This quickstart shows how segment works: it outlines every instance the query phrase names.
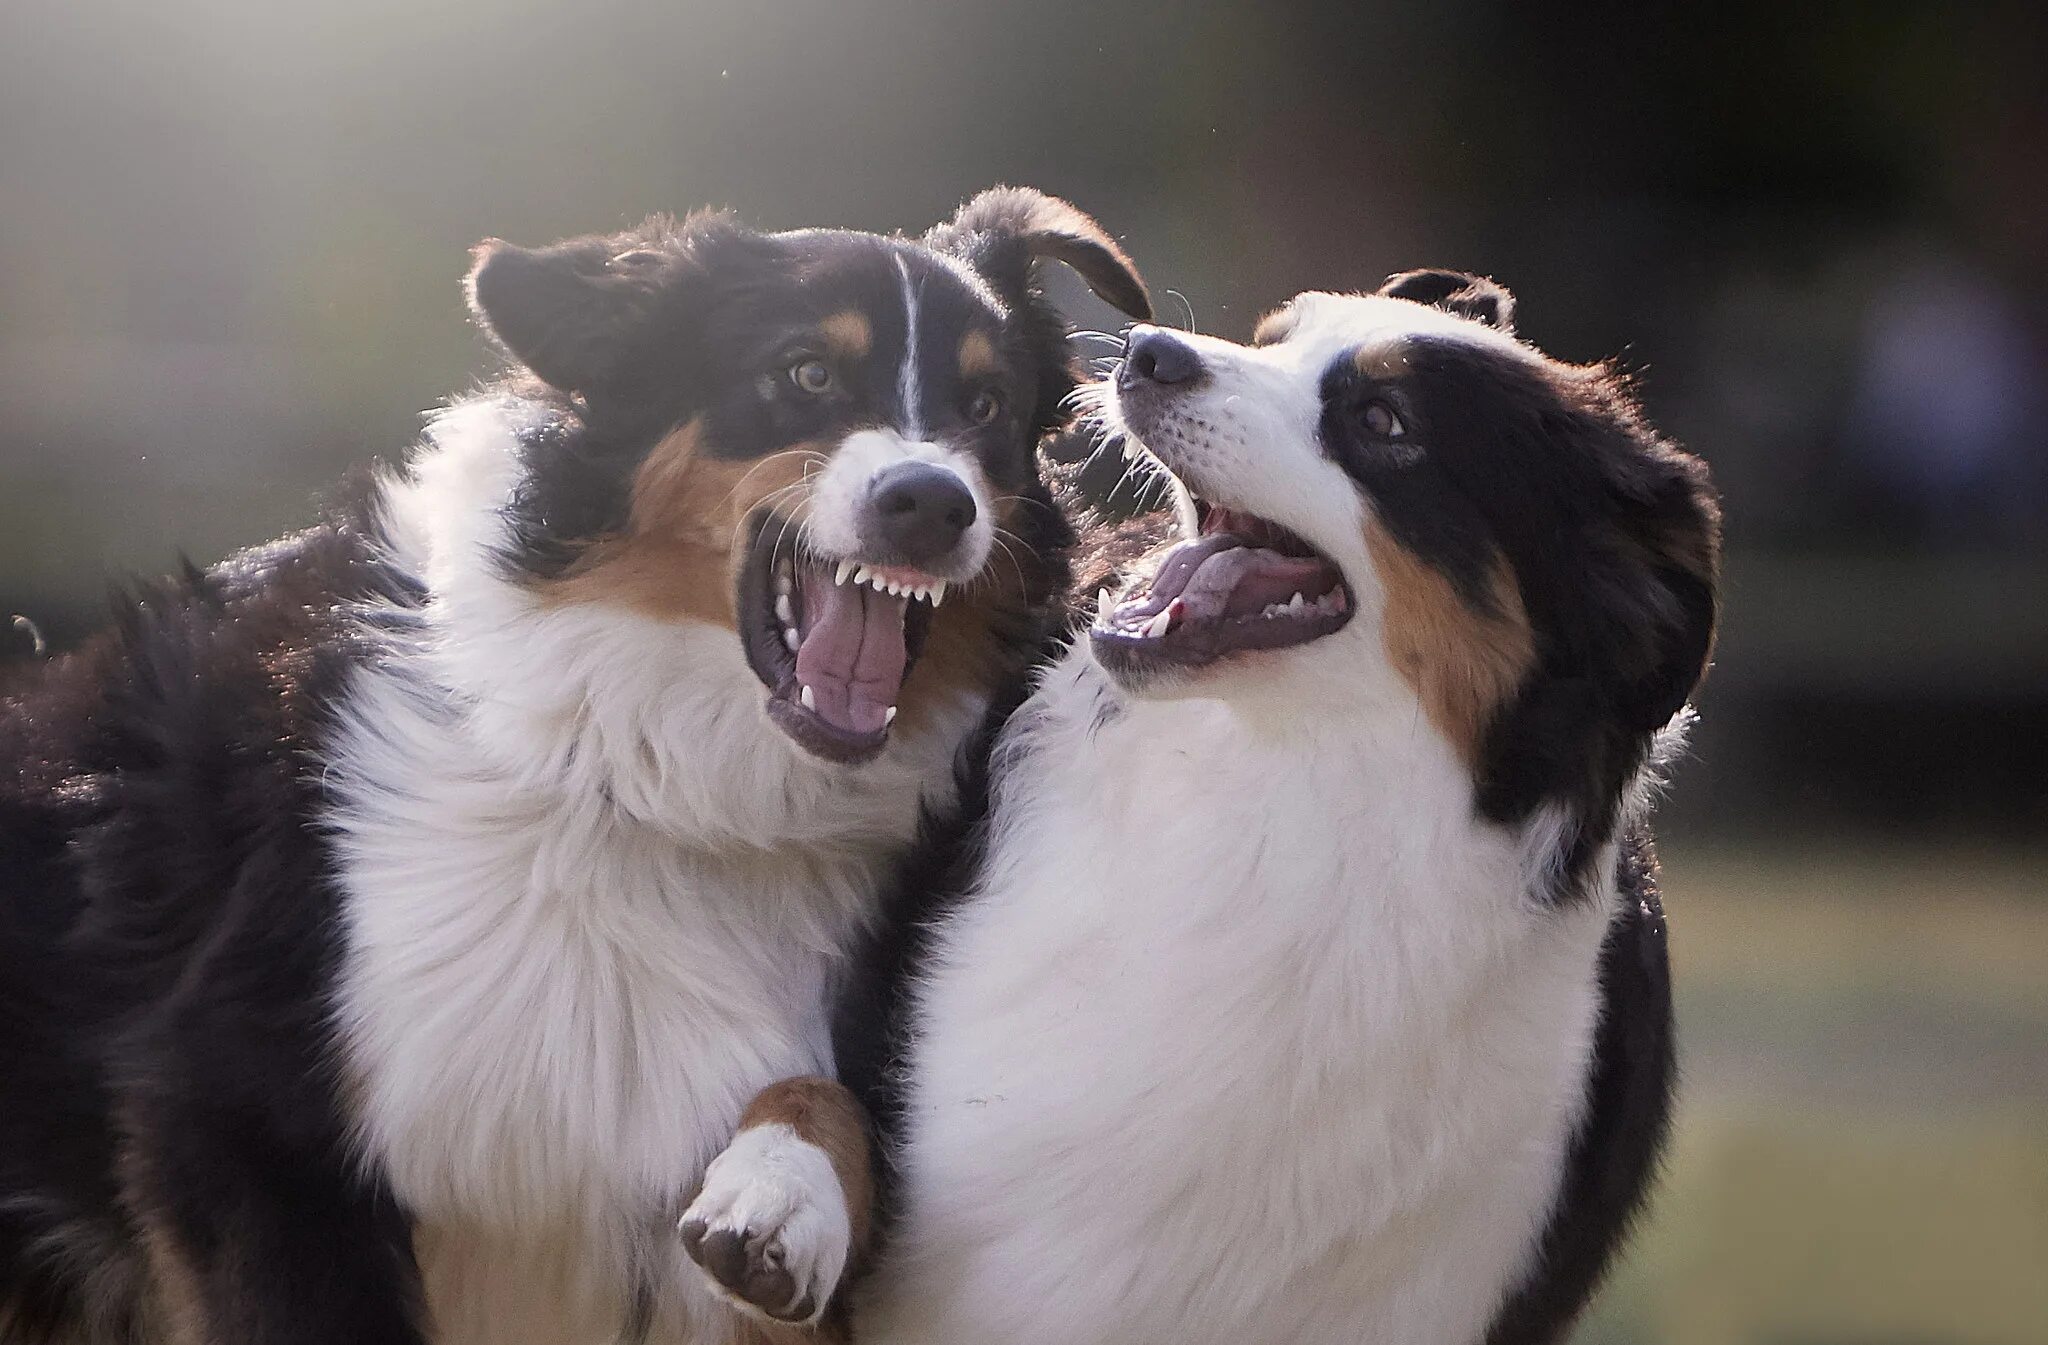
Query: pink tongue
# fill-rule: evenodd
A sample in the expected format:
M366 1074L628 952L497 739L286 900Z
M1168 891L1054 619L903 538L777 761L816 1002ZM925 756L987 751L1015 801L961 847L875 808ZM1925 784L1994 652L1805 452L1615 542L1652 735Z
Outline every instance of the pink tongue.
M1292 557L1259 548L1235 547L1206 557L1180 593L1189 615L1206 618L1251 616L1260 613L1270 604L1287 602L1298 591L1310 599L1319 597L1333 585L1328 564L1317 559Z
M829 724L845 732L864 735L880 732L886 725L886 711L898 702L907 661L903 634L905 600L876 592L867 586L831 584L823 574L805 573L802 577L805 626L796 659L797 681L812 691L814 712Z

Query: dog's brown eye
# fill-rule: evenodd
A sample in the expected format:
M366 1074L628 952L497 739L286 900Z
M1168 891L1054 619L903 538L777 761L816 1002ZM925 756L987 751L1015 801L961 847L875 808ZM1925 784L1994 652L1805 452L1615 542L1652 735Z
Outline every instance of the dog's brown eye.
M968 417L975 425L986 425L992 423L1001 413L1003 405L1001 394L991 389L984 389L975 396L968 409Z
M792 381L803 391L815 394L824 392L832 386L833 376L829 367L822 360L808 359L791 366L789 373Z
M1381 438L1401 438L1405 433L1405 427L1397 414L1386 402L1375 400L1367 404L1363 413L1364 424L1370 433Z

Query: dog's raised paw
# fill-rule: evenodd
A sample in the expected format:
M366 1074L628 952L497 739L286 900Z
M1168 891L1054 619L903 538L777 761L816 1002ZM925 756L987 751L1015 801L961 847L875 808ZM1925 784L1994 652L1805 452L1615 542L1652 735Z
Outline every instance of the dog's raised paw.
M684 1249L724 1296L746 1310L780 1322L814 1323L829 1303L844 1270L851 1242L851 1224L839 1178L827 1154L785 1124L764 1124L745 1129L707 1168L703 1189L684 1214L679 1225Z

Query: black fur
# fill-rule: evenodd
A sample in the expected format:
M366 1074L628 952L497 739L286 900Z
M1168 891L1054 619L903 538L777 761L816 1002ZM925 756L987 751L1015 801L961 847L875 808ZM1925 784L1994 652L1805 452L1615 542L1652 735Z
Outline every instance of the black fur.
M1719 510L1702 464L1660 439L1642 420L1623 381L1610 370L1525 361L1463 343L1415 339L1380 377L1363 372L1347 352L1323 377L1322 444L1372 499L1375 517L1478 610L1492 611L1496 566L1505 561L1532 626L1539 658L1525 684L1486 732L1477 767L1479 812L1508 826L1548 804L1564 807L1572 821L1553 887L1531 895L1554 902L1587 899L1592 860L1612 841L1658 730L1680 711L1705 670L1718 612ZM1489 1329L1486 1345L1553 1345L1563 1339L1601 1281L1644 1202L1668 1133L1676 1068L1666 931L1650 834L1639 825L1620 836L1613 875L1619 902L1599 957L1599 1017L1584 1120L1572 1141L1560 1189L1527 1280L1510 1292ZM901 910L850 996L838 1053L844 1079L878 1120L881 1228L894 1212L889 1158L903 1134L903 1091L910 1062L909 1010L934 928L972 886L984 857L991 781L1002 762L978 751L962 783L966 814L932 830L904 882ZM1386 289L1507 329L1514 301L1498 284L1453 272L1407 272ZM1395 408L1407 432L1397 440L1373 434L1362 412L1375 399ZM1146 549L1134 535L1125 560Z
M1702 463L1663 441L1642 419L1623 380L1610 369L1531 361L1457 341L1416 337L1383 374L1363 372L1349 357L1337 360L1324 377L1322 435L1326 448L1372 497L1376 515L1401 543L1449 579L1476 609L1491 610L1490 575L1504 559L1533 629L1539 665L1486 732L1480 763L1479 809L1494 821L1517 823L1546 803L1565 806L1574 827L1554 898L1582 890L1592 858L1612 839L1624 789L1643 765L1652 735L1682 708L1707 664L1718 614L1719 511ZM1479 285L1507 296L1490 281L1447 290L1456 273L1414 272L1389 284L1420 291L1413 278L1426 276L1454 312ZM1406 429L1399 440L1379 440L1366 428L1363 409L1375 400L1392 405Z
M1477 765L1477 809L1493 822L1519 824L1545 805L1562 807L1570 821L1547 900L1584 900L1594 859L1615 837L1637 777L1651 758L1654 734L1680 712L1706 669L1718 617L1719 507L1701 463L1660 438L1643 420L1624 380L1610 369L1526 359L1462 342L1416 337L1375 377L1343 357L1324 376L1323 444L1371 497L1376 517L1414 554L1446 576L1478 611L1495 607L1488 576L1504 561L1533 631L1537 665L1486 730ZM1491 1326L1487 1345L1549 1345L1563 1338L1599 1284L1644 1200L1668 1131L1676 1065L1666 932L1650 835L1640 827L1620 836L1614 876L1620 902L1600 959L1600 1016L1584 1120L1573 1142L1561 1188L1529 1279L1512 1293ZM1383 290L1507 328L1513 300L1499 285L1457 273L1420 271L1394 277ZM1394 407L1406 431L1398 441L1372 435L1361 412L1374 399Z
M91 1341L139 1340L176 1288L143 1266L145 1238L173 1239L222 1340L414 1342L412 1256L403 1218L374 1182L358 1178L345 1156L321 997L337 952L331 866L317 831L319 788L312 776L340 679L364 651L344 613L350 603L374 597L404 607L417 592L373 557L374 534L361 512L345 509L303 535L117 599L115 630L53 666L0 714L0 752L15 768L0 786L0 1073L0 1336L12 1344L96 1326ZM237 1279L260 1268L273 1277L255 1293Z
M424 593L385 561L368 489L308 533L116 598L115 629L85 649L32 670L0 708L0 1142L0 1342L153 1345L184 1323L209 1345L419 1345L421 1303L409 1219L375 1170L347 1150L352 1121L328 1011L341 952L341 906L320 778L348 675L366 660L400 657ZM517 365L495 390L522 420L525 482L513 505L508 569L527 580L551 579L624 524L633 473L662 435L701 416L714 454L745 459L857 421L891 392L856 380L834 405L759 397L757 383L795 330L851 308L872 318L874 343L903 349L898 264L919 284L930 387L961 378L950 348L975 323L992 335L1007 413L968 435L995 489L1020 499L1013 529L1026 592L992 619L1011 686L990 688L1001 705L1021 696L1023 669L1057 621L1072 534L1037 473L1035 440L1058 420L1076 375L1061 324L1031 278L1029 258L1056 254L1137 303L1144 289L1121 255L1083 238L1043 245L1040 218L1086 219L1037 194L1007 189L964 206L959 228L934 231L934 254L904 241L827 230L759 235L717 214L529 251L491 242L480 248L470 287L476 310Z
M514 506L515 544L507 560L517 571L548 579L571 567L593 540L624 527L634 472L660 437L693 416L702 416L708 453L741 460L890 419L906 335L900 296L906 267L920 308L918 361L923 389L953 389L954 421L929 428L972 443L993 488L1004 494L1026 490L1036 481L1035 442L1067 419L1064 401L1076 384L1064 321L1038 287L1033 263L1045 257L1072 264L1100 293L1139 317L1150 313L1143 282L1112 240L1074 206L1027 189L995 187L963 205L953 221L929 231L924 246L965 264L956 269L904 241L832 229L760 234L722 213L651 219L634 230L529 250L492 240L480 246L470 280L471 306L497 341L544 385L524 391L560 412L529 429L529 483ZM828 396L761 396L761 383L810 354L819 322L836 313L858 313L871 324L872 354L836 368L837 384ZM962 382L951 352L970 329L991 336L1002 367L986 378ZM1005 412L985 428L966 425L967 406L984 387L998 392Z
M1617 857L1616 884L1621 903L1602 950L1600 966L1600 1016L1585 1119L1573 1142L1555 1209L1543 1235L1533 1273L1500 1310L1488 1334L1487 1345L1550 1345L1563 1339L1599 1285L1644 1202L1668 1134L1676 1069L1667 939L1654 850L1646 832L1625 836Z

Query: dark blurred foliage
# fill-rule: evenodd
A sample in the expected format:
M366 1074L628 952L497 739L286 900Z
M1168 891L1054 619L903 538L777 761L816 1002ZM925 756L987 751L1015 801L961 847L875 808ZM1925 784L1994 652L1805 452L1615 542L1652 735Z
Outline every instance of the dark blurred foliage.
M1458 0L1430 4L742 3L473 3L12 0L0 20L0 613L29 612L61 647L97 623L106 575L216 556L305 520L313 493L351 463L403 450L425 409L490 367L458 300L466 248L489 234L529 243L713 202L761 224L921 229L983 184L1014 180L1068 195L1124 236L1172 319L1242 337L1260 311L1299 289L1358 287L1422 263L1489 272L1516 290L1523 333L1560 356L1624 361L1663 428L1711 459L1728 498L1728 628L1678 812L1690 824L1761 829L1838 825L2024 835L2048 821L2048 430L2048 25L2029 9L1881 3L1549 6ZM1084 326L1115 317L1083 301Z

